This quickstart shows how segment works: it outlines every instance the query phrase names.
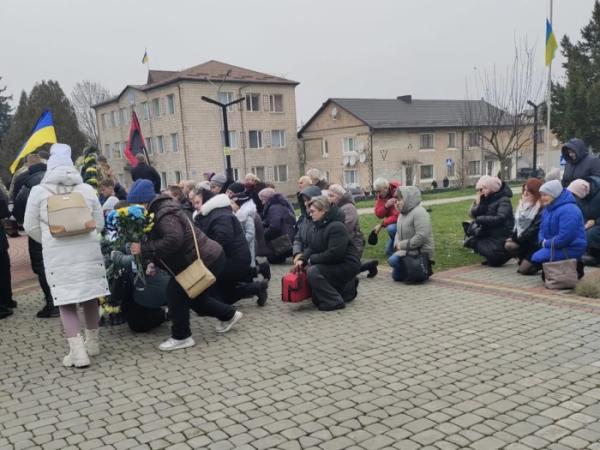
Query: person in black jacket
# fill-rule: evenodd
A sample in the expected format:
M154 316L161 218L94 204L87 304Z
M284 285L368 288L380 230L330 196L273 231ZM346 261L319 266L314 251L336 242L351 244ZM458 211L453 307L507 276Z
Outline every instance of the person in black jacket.
M278 193L272 188L265 188L259 192L259 198L263 205L263 211L262 213L265 242L270 251L267 257L268 261L273 264L279 264L285 262L286 258L292 255L292 245L296 220L294 210L288 201L282 194Z
M260 282L253 282L253 272L251 266L251 253L240 223L231 208L231 202L227 194L220 194L214 195L211 191L201 190L195 198L196 206L201 202L200 213L196 215L194 221L203 232L211 239L219 243L223 248L226 259L226 264L221 277L217 277L217 284L221 293L222 301L232 304L243 298L258 296L257 302L258 306L264 306L267 300L268 281L264 280Z
M0 320L13 314L12 309L18 306L12 297L10 259L8 251L9 247L8 240L3 226L1 222L2 220L10 216L8 205L8 199L3 190L0 189Z
M259 198L259 192L267 187L266 186L265 183L260 180L257 176L251 173L245 174L244 182L245 192L251 197L255 204L257 208L258 213L262 216L263 210L263 205Z
M536 178L530 178L522 185L522 197L515 211L515 225L512 234L507 240L505 244L505 249L513 256L517 258L519 266L518 272L524 275L533 275L537 273L540 268L531 262L532 255L540 248L538 236L542 218L543 211L540 200L540 188L544 182Z
M481 176L476 185L478 194L470 212L473 222L462 222L467 237L463 246L473 249L478 254L484 257L483 265L489 265L493 267L499 267L506 263L512 256L505 249L506 239L510 237L514 226L514 219L511 199L513 190L497 177L487 176Z
M575 180L567 188L574 196L577 204L583 215L586 233L587 243L587 254L582 257L583 264L589 266L596 266L600 264L600 177L593 176Z
M159 194L161 190L161 179L159 173L151 166L147 163L145 155L141 153L136 154L137 165L131 170L131 174L133 181L140 179L147 179L153 183L155 193Z
M314 223L315 231L310 235L308 245L296 261L295 266L296 271L302 270L307 267L308 282L312 291L312 301L321 311L331 311L344 308L346 302L350 302L356 297L358 281L356 277L360 269L360 261L357 250L350 237L344 222L344 216L336 206L331 204L326 196L316 196L309 202L309 213Z
M13 214L18 223L22 224L24 220L27 203L31 189L40 184L46 173L46 164L41 161L38 155L33 154L28 156L27 161L28 167L27 176L18 187L15 182ZM54 306L50 287L46 278L41 244L28 237L28 249L32 271L38 276L39 283L44 295L45 305L36 315L39 318L50 318L59 317L58 307Z
M562 183L563 187L568 187L571 182L575 180L591 176L600 176L600 159L590 153L584 141L578 138L573 138L563 145L561 151L566 163L562 179Z

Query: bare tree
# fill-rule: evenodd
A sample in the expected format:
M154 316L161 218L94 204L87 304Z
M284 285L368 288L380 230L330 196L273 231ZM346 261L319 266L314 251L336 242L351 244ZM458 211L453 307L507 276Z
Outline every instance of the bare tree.
M486 153L499 161L501 177L506 178L509 159L533 140L532 122L527 101L537 102L542 88L542 78L536 69L535 48L528 46L526 39L515 43L515 52L512 65L501 71L494 68L490 71L484 71L475 77L474 89L480 93L479 100L469 99L469 88L467 84L467 98L464 103L463 120L467 132L476 134L468 137L468 146L474 146L472 136L478 140L478 145Z
M95 112L92 106L108 99L111 97L110 92L103 86L100 83L87 80L76 83L71 94L71 100L77 116L78 121L82 130L86 136L91 146L98 147L98 131L96 125L96 117Z

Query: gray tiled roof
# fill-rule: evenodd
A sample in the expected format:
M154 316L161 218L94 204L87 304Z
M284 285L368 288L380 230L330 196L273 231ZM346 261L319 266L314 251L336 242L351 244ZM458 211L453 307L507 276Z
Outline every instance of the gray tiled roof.
M413 99L409 102L401 99L364 99L332 98L331 101L335 103L366 123L373 129L418 128L453 127L465 126L465 111L469 111L482 121L488 108L495 108L482 100L429 100Z

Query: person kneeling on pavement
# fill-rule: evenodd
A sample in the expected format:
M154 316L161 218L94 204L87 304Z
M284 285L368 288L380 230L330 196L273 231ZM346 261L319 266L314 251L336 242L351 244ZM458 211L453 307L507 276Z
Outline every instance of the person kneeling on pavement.
M512 189L497 177L484 175L478 180L476 187L478 193L469 214L474 220L470 222L463 222L463 226L466 237L464 244L465 248L471 248L476 253L484 257L483 265L498 267L506 263L513 256L505 250L505 240L511 236L514 225L514 219L511 201Z
M588 243L587 254L582 257L583 265L596 266L600 264L600 177L593 176L575 180L571 182L567 189L574 195L576 202L583 215L587 241Z
M397 251L387 260L392 269L392 278L396 281L404 281L408 278L405 269L404 259L407 255L411 255L420 252L427 255L429 263L427 268L429 277L433 272L431 267L434 250L433 232L430 215L427 211L421 204L421 192L416 186L399 186L396 192L397 207L400 212L397 223L397 229L394 242L394 249Z
M542 222L538 239L541 247L532 257L532 262L540 268L544 262L559 261L572 258L578 260L577 269L579 278L583 277L584 271L581 259L586 250L587 244L583 216L575 201L574 197L569 190L563 188L559 180L553 180L542 185L540 189L542 205L544 209L542 216Z
M335 205L331 205L326 196L316 196L309 202L308 211L314 224L314 232L309 235L307 244L304 248L295 258L295 270L299 271L307 268L308 282L312 291L312 301L321 311L331 311L344 308L346 302L352 301L357 295L358 280L356 276L360 269L360 261L357 250L351 239L344 223L344 216Z

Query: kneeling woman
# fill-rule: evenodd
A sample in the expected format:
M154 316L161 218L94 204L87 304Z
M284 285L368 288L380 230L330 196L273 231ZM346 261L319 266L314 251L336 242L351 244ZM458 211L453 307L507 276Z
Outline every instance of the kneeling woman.
M421 192L417 187L411 186L401 186L396 190L397 208L400 212L397 222L397 229L394 242L394 249L397 251L389 258L388 263L393 268L392 277L395 281L404 281L407 273L403 273L404 269L403 259L409 251L420 251L428 255L430 259L429 273L431 276L431 260L433 257L434 247L432 227L430 215L421 204Z
M302 254L298 257L295 266L297 271L307 267L308 281L312 291L312 301L321 311L330 311L345 308L345 302L353 300L356 296L356 288L359 281L355 278L360 269L360 261L357 250L351 239L344 223L344 217L337 207L331 204L326 196L315 196L308 205L308 211L314 223L314 232L310 234Z
M539 266L552 260L556 261L573 258L577 259L579 278L583 277L583 265L580 261L586 250L587 243L583 217L581 211L577 205L573 196L568 190L564 189L559 180L553 180L542 185L540 189L541 201L544 208L539 236L541 249L534 253L531 261Z

